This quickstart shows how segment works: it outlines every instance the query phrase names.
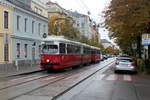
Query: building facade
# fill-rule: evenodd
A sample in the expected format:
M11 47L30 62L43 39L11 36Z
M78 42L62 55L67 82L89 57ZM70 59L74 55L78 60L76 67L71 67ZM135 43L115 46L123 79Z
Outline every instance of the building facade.
M31 5L32 1L30 0L9 0L8 2L14 5L13 20L14 24L13 25L13 34L11 35L13 48L12 53L13 53L12 60L13 58L13 63L19 65L35 64L38 64L40 59L40 52L42 36L45 32L47 35L48 31L48 20L45 16L41 15L38 13L32 10Z
M114 47L114 45L112 43L105 39L102 39L101 42L103 46L105 49L109 47L115 48Z
M0 63L1 65L6 64L11 64L12 62L12 42L11 37L10 37L13 32L13 6L9 3L2 0L0 0L0 22L1 20L0 27Z
M46 4L48 8L48 17L57 16L64 17L62 18L68 17L68 13L67 10L66 10L56 3L54 3L50 1L48 2L46 3L48 4Z
M74 22L74 27L78 29L82 35L83 35L89 38L90 39L91 38L93 33L92 32L92 22L89 16L87 15L81 14L77 12L68 11L70 16L73 18Z
M32 10L41 15L48 18L48 7L40 0L32 0L31 2L31 6Z
M81 14L77 12L73 12L65 9L63 8L59 5L56 3L54 3L50 1L47 3L48 9L48 14L49 18L53 16L59 16L59 17L64 19L67 18L71 19L71 20L73 23L74 27L78 29L82 35L87 36L85 37L91 38L93 34L92 31L93 33L93 28L92 23L93 23L88 15Z

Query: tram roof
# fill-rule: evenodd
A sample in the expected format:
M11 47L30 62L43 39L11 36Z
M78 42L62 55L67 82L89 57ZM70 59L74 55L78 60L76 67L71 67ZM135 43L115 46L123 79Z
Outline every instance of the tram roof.
M88 45L84 43L79 42L67 39L63 36L59 36L51 35L52 36L48 36L47 38L42 39L42 41L55 41L64 42L73 43L81 45L94 49L99 49L99 50L101 49L93 46Z

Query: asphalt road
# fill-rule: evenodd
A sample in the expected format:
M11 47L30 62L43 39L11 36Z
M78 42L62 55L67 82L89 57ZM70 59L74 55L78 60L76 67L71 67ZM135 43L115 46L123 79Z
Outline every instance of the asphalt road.
M150 100L150 77L148 76L143 76L136 74L137 75L132 74L124 73L115 74L113 69L114 65L112 65L108 70L102 73L100 71L91 77L74 88L73 89L57 98L57 100Z
M29 75L14 77L11 78L4 81L0 81L0 100L150 100L150 91L149 93L150 87L150 77L148 76L144 76L125 73L120 73L118 74L114 73L114 57L99 63L76 68L77 69L68 69L65 71L57 72L45 73L45 72Z
M74 87L75 87L84 81L88 78L92 76L96 73L101 70L106 70L107 66L113 62L114 62L114 60L113 58L97 64L93 64L86 66L77 68L73 70L68 69L67 71L55 73L41 73L30 75L11 78L3 81L0 81L0 100L46 100L55 99L68 91L69 91Z

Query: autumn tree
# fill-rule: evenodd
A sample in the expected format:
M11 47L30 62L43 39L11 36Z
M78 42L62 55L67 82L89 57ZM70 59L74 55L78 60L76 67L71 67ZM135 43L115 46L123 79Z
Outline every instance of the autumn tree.
M105 11L104 12L104 16L105 20L104 23L104 27L110 32L109 35L112 38L116 38L116 42L124 52L130 53L132 52L132 48L131 44L133 43L137 43L138 47L138 53L140 58L141 50L141 36L143 33L147 33L149 28L150 18L150 1L148 0L112 0L107 10Z
M99 37L97 36L90 38L90 39L84 35L80 33L78 29L73 26L73 20L69 17L53 16L49 18L49 24L48 22L49 30L49 35L62 35L70 39L82 42L83 43L89 44L90 45L95 46L100 48Z
M68 38L73 39L78 39L79 37L80 32L75 28L73 27L73 23L71 18L67 17L62 17L64 18L57 16L53 16L49 18L49 25L48 23L49 29L49 35L62 35Z

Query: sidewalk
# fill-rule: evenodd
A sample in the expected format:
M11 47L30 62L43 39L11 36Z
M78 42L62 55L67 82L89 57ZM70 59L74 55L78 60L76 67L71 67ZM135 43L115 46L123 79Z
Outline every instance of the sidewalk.
M1 67L0 65L0 78L9 77L10 76L22 74L35 72L40 71L42 71L40 67L38 66L40 65L35 65L33 66L19 66L18 68L14 66L9 66L11 67L6 66L8 67L5 66Z

